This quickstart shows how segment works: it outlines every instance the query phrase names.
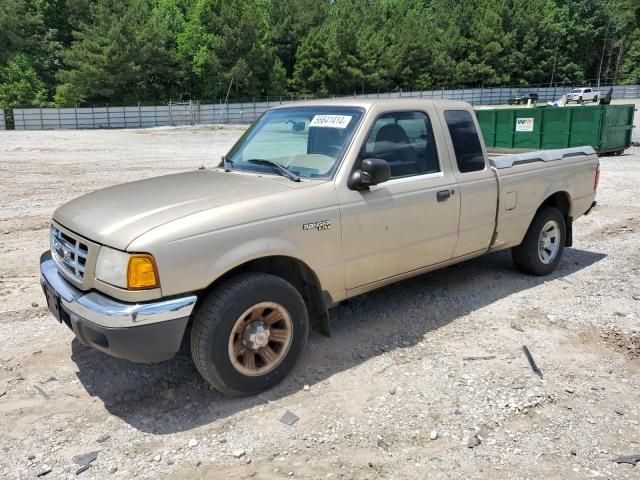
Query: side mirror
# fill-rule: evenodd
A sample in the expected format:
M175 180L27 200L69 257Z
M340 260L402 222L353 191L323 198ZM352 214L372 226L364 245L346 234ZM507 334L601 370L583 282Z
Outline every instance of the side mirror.
M374 158L367 158L362 161L361 169L353 171L348 180L348 187L353 190L365 190L372 186L388 181L390 178L390 166L386 160Z

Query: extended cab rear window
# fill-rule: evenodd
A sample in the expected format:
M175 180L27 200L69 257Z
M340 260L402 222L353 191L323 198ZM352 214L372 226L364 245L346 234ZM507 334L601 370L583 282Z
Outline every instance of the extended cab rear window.
M444 115L453 145L459 172L464 173L483 170L485 167L485 160L477 131L471 113L465 110L445 110Z

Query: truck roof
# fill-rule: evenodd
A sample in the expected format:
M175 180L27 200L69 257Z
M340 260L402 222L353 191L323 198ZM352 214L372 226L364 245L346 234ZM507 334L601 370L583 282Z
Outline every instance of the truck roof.
M318 99L292 102L272 107L274 109L297 107L331 106L338 107L358 107L367 110L375 106L383 106L389 110L398 109L405 109L409 106L415 106L426 105L444 108L458 108L467 109L471 108L470 104L466 102L453 100L427 99L416 97L405 97L403 98L379 98L371 99L349 98Z

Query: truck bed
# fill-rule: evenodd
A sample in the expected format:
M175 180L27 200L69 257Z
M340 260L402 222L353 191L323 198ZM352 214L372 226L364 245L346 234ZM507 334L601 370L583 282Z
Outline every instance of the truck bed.
M534 151L523 153L500 155L494 155L489 158L489 163L495 170L499 188L497 218L497 235L492 249L497 249L518 245L532 220L537 210L545 199L555 196L561 201L566 198L570 218L574 220L589 210L595 197L594 180L599 161L595 150L589 146L571 148Z

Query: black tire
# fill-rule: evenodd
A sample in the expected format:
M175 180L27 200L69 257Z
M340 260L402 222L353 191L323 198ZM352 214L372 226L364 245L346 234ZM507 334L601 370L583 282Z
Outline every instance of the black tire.
M599 102L598 101L598 96L596 96L598 95L594 96L593 101L595 103Z
M205 299L195 315L191 337L191 349L194 362L199 372L205 380L222 393L232 396L247 395L271 388L283 379L293 367L303 352L307 340L309 327L308 314L304 300L296 288L288 282L279 277L263 273L247 273L232 278L210 292ZM273 302L283 307L288 313L292 321L292 339L287 351L276 367L262 375L246 375L234 367L229 352L229 342L233 327L244 312L262 302Z
M534 218L522 242L519 246L512 248L512 259L517 269L522 272L534 275L541 276L549 274L556 268L561 259L566 239L566 226L564 218L561 212L557 209L553 207L543 207L538 212ZM549 222L555 222L558 228L557 249L552 259L548 262L543 261L539 252L539 242L541 238L543 227L547 226Z

